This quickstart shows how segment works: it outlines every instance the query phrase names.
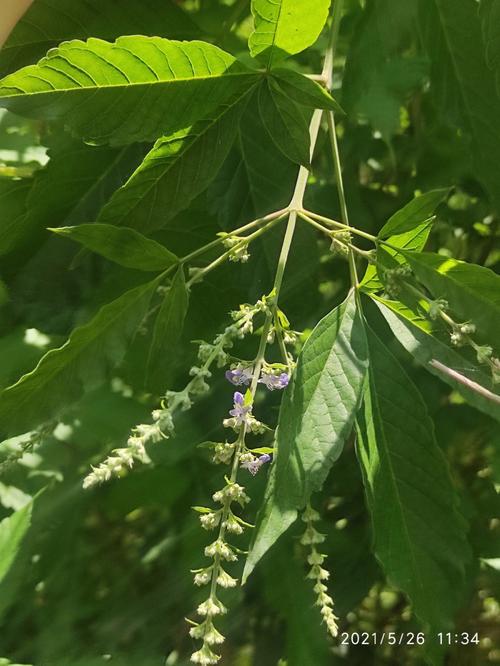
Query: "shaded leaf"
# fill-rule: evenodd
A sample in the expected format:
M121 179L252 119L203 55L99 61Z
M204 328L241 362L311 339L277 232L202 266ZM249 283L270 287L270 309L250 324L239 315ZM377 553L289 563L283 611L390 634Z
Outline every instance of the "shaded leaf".
M251 7L254 20L255 28L249 39L249 46L252 57L259 56L269 69L288 56L301 52L316 41L327 20L331 0L252 0Z
M170 287L164 298L156 320L148 360L146 385L158 393L164 393L171 377L173 367L178 357L178 343L181 337L188 308L189 296L186 286L183 266L180 266L173 279Z
M496 208L500 205L500 166L497 155L500 150L500 131L498 125L498 118L500 114L500 99L496 93L494 74L488 70L485 59L481 26L478 14L478 3L474 0L462 0L458 3L453 0L421 0L420 6L423 28L423 40L432 63L431 82L431 91L437 102L441 103L443 114L450 115L451 103L450 94L456 98L460 116L459 121L470 135L472 153L478 178L487 189Z
M338 112L342 112L342 108L325 88L307 77L293 70L281 68L273 69L269 80L272 86L277 86L288 97L300 105L314 109L319 108Z
M33 181L30 179L17 180L4 178L0 178L0 210L2 219L2 223L0 229L0 255L7 254L15 248L24 235L24 222L26 214L26 201Z
M26 67L0 80L0 104L22 115L46 119L61 118L79 135L89 142L117 144L155 140L158 136L171 134L212 116L217 110L246 93L258 77L221 49L203 42L178 42L154 37L132 36L121 37L114 43L92 38L84 42L77 40L63 43L57 49L53 49L36 65Z
M495 72L497 90L500 94L500 34L499 30L500 20L500 4L499 0L480 0L480 7L479 11L482 24L482 28L487 62L491 69Z
M500 397L485 367L472 362L437 336L432 329L431 323L426 319L420 317L401 304L376 297L372 297L386 320L399 343L426 369L456 390L473 406L500 421ZM445 371L437 365L433 361L438 363L461 376L463 380L459 381L454 374Z
M404 234L402 233L413 231L416 227L425 222L432 216L435 210L448 193L450 189L438 189L426 193L415 197L415 198L400 210L395 213L382 228L378 234L379 238L386 239L390 236Z
M395 3L390 0L375 0L364 4L364 8L356 25L353 37L349 41L346 63L346 69L342 89L342 104L349 116L357 116L364 122L368 121L375 129L379 130L386 141L390 141L395 133L401 129L401 107L405 106L411 93L425 82L428 64L423 58L415 57L407 45L412 42L416 2L403 2Z
M134 335L145 314L151 298L158 284L157 279L128 291L112 302L102 307L90 322L74 330L64 345L45 354L33 371L25 375L15 384L0 392L0 426L6 435L27 431L50 419L68 404L78 399L83 391L100 383L103 379L106 369L117 364L123 358L129 338Z
M228 105L211 121L201 122L194 126L170 136L159 139L140 165L125 184L115 193L101 211L98 222L117 225L121 224L149 232L160 228L188 206L195 197L207 188L220 169L235 139L241 114L246 106L246 99L238 99L235 105Z
M48 152L50 160L44 168L36 172L33 179L28 181L31 186L27 194L24 215L19 215L12 225L8 225L3 228L6 251L10 252L24 245L37 246L42 239L47 227L62 224L76 224L93 218L100 208L117 186L121 185L143 155L142 146L135 145L117 149L106 147L91 147L63 135Z
M280 92L278 88L269 86L265 81L259 90L259 108L261 119L271 139L282 153L293 162L310 167L310 139L308 125L304 116L301 111L293 101Z
M307 341L299 358L296 370L290 385L283 397L277 433L277 449L263 507L259 514L253 544L246 562L243 580L248 577L259 560L296 519L299 510L304 507L312 493L321 488L333 464L341 453L345 442L350 433L361 394L367 366L366 345L363 326L356 305L355 296L352 291L346 301L320 321Z
M478 338L487 341L494 346L498 346L498 333L500 329L500 277L487 268L449 258L438 254L405 252L405 256L419 281L426 286L435 299L442 298L447 301L454 319L461 322L470 321L476 326Z
M416 615L426 628L430 627L436 632L450 627L465 584L464 569L470 555L466 537L466 523L458 509L458 497L452 483L446 461L435 439L433 425L422 397L400 365L368 327L369 368L363 408L358 421L358 453L364 477L367 500L373 523L375 552L391 584L405 592L411 600Z
M49 229L55 233L71 239L82 244L87 248L123 266L146 271L158 271L163 270L178 262L178 258L163 246L151 239L147 238L133 229L94 223L96 224L83 224L73 227L62 227Z

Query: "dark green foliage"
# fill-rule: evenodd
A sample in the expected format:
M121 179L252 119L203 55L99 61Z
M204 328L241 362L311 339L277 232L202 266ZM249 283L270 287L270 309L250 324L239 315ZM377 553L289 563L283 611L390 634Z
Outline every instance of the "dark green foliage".
M498 0L250 0L34 0L0 52L0 666L188 666L191 653L225 666L359 666L491 664L498 660L499 619L500 349L500 221L500 4ZM211 590L230 612L212 617L225 642L202 645L184 620L203 621L198 609ZM242 484L251 501L243 506L213 497L228 482ZM265 425L222 422L240 406ZM392 633L397 637L425 632L425 646L379 640ZM240 337L239 307L255 309L252 330ZM438 641L439 631L481 638L466 645ZM240 560L223 562L229 580L220 572L220 540ZM191 572L212 565L207 586L194 586ZM254 381L233 386L224 376L244 369ZM339 638L329 638L323 616L332 632L332 613L338 615ZM213 533L200 530L199 518L217 521L222 516ZM229 466L212 462L229 443Z

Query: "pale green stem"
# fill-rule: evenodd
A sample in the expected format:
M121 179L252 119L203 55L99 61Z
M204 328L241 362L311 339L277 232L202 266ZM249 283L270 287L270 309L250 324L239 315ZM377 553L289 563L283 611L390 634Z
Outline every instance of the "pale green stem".
M269 214L261 218L258 218L234 230L229 231L228 236L237 236L250 230L257 226L267 223L277 218L283 217L287 212L286 208ZM224 238L221 237L214 240L201 247L180 259L180 263L188 263L193 260L204 254L208 251L220 245L224 242Z
M383 241L380 241L376 236L345 224L331 219L313 212L304 210L298 211L298 215L310 223L318 220L336 229L349 231L353 234L374 242L375 244L382 243L391 247L392 246Z
M286 213L284 213L273 219L264 226L259 229L248 236L242 239L231 248L225 252L207 266L198 270L194 276L188 281L187 286L190 287L196 282L204 278L206 275L229 259L234 252L250 243L268 231L284 217Z

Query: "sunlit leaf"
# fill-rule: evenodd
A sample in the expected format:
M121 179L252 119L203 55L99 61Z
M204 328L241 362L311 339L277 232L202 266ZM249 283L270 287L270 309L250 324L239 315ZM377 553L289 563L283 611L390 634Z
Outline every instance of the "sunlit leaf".
M300 356L293 379L283 398L277 436L276 455L263 506L259 515L253 544L245 566L244 579L248 577L257 563L265 553L295 520L299 510L303 508L313 492L321 488L334 462L340 455L346 440L350 434L361 394L367 366L366 345L363 325L356 306L355 296L352 292L345 302L320 321L309 338Z
M155 37L125 36L112 43L90 37L86 42L76 40L64 43L49 52L38 64L26 67L0 80L0 105L29 117L63 120L72 130L88 141L114 145L142 141L151 141L189 127L201 120L211 118L250 89L258 76L241 65L230 55L215 46L202 42L178 42Z
M132 229L96 223L97 224L84 224L73 227L61 227L50 230L61 236L69 238L80 243L87 248L121 265L131 268L147 271L158 271L163 270L178 262L178 258L163 246L153 240L146 237Z
M315 42L322 30L327 19L331 0L252 0L251 6L255 24L255 31L250 35L249 42L250 51L253 57L259 56L262 61L266 63L267 67L271 67L288 56L301 52Z

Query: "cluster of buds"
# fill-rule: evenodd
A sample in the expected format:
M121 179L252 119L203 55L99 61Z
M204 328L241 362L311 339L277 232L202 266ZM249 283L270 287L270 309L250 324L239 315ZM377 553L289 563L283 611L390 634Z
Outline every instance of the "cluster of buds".
M328 593L328 589L325 582L329 577L329 572L323 566L326 559L326 555L318 552L317 545L325 541L325 536L314 527L314 523L318 522L320 519L319 513L313 509L309 504L302 514L302 521L306 524L306 528L300 540L301 544L310 548L310 550L307 560L311 568L306 578L314 580L314 585L313 589L316 595L316 604L320 609L323 620L330 634L335 638L338 634L338 627L337 622L338 618L334 613L333 609L334 603L332 598Z
M331 244L330 248L331 252L341 257L346 258L349 256L350 247L349 247L352 242L352 237L350 232L346 230L341 230L339 231L334 231L330 232Z
M231 316L240 333L240 337L253 333L254 329L254 320L257 315L262 313L266 315L270 312L270 296L263 296L263 298L259 300L254 304L241 304L238 310L231 312Z
M438 299L429 301L429 306L428 315L431 320L435 321L439 319L449 308L448 302L444 299Z
M405 264L396 268L390 269L385 271L384 276L385 290L387 295L391 298L397 298L401 292L401 287L405 279L411 276L412 272L410 265Z
M482 365L488 365L491 371L492 380L495 384L500 382L500 360L493 355L493 348L488 345L479 345L471 338L476 332L476 327L473 322L456 323L446 312L449 308L448 302L443 299L438 299L434 301L428 300L429 305L428 314L430 319L434 320L441 318L446 322L451 329L450 334L450 340L452 345L456 347L470 346L476 354L477 362Z
M454 324L452 331L450 335L451 342L453 346L460 347L469 344L469 339L470 335L474 334L476 330L475 325L470 323L465 323L461 324Z
M156 443L169 436L163 433L169 428L174 428L171 422L162 422L159 417L156 422L152 424L141 424L135 427L128 439L125 447L114 449L111 454L101 463L96 467L92 467L92 472L87 475L83 482L84 489L106 482L111 478L121 476L126 470L131 469L136 461L146 464L151 461L146 451L146 445L150 443Z
M245 263L250 259L249 248L249 243L247 239L239 236L222 232L217 235L223 239L222 243L225 248L229 250L229 261Z
M213 502L222 505L218 508L195 507L196 512L200 513L200 521L202 528L208 531L219 528L218 537L206 547L204 553L206 557L212 560L210 565L194 571L194 584L201 587L211 583L211 589L208 598L198 606L197 613L204 619L199 623L191 622L190 635L194 638L202 641L202 647L191 656L191 662L205 666L215 664L221 659L213 650L214 646L219 645L224 641L224 636L214 627L214 619L219 615L224 614L228 611L217 596L217 587L232 588L236 586L238 581L229 574L222 566L223 562L235 562L238 558L238 549L226 542L226 533L237 535L242 534L245 528L251 526L238 516L233 509L233 505L237 504L242 508L249 502L249 498L242 486L227 479L226 485L220 491L213 493Z

